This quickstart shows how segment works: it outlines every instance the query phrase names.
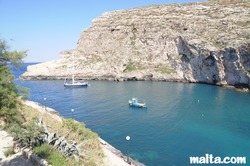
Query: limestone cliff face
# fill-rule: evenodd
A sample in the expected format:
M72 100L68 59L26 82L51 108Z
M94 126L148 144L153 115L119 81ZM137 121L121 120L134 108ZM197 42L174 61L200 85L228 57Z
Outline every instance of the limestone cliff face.
M93 21L90 27L83 31L80 36L76 50L65 51L59 60L36 65L29 67L27 72L23 74L22 78L31 79L59 79L63 78L70 73L69 66L72 66L72 54L74 54L76 71L78 79L87 79L128 80L161 80L174 81L199 82L223 85L233 85L242 84L250 86L250 5L247 1L247 3L224 4L206 3L198 3L178 5L156 5L138 8L109 12L105 13L101 16Z

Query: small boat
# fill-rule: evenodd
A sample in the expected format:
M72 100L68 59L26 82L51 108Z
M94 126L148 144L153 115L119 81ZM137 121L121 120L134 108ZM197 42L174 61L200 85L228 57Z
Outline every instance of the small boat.
M145 103L140 102L139 103L137 98L131 98L133 99L129 100L129 105L135 107L142 108L146 108L146 103L144 102Z
M84 87L89 86L88 82L83 82L72 80L72 82L66 82L65 80L64 85L64 87L74 88L75 87Z
M71 82L67 82L67 76L65 79L64 83L64 87L69 88L73 88L86 87L91 85L87 82L83 81L82 82L80 81L76 81L75 78L75 66L74 62L75 64L74 55L73 53L73 67L72 76L72 80Z

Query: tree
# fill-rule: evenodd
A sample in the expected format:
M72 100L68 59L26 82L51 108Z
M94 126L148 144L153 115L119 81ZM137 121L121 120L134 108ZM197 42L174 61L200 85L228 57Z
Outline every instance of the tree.
M5 125L16 124L20 124L22 120L20 113L18 113L18 109L20 108L21 104L19 97L18 90L17 86L13 83L14 77L14 76L11 71L10 68L9 64L11 64L15 66L15 67L19 67L22 63L27 51L10 51L8 46L4 40L0 38L0 122L4 122Z
M39 142L37 140L42 137L43 131L41 127L36 124L35 120L27 123L26 119L23 116L20 111L23 109L21 99L19 94L22 94L14 83L14 76L11 71L10 66L19 67L22 63L27 51L10 51L9 48L4 40L0 39L0 126L3 122L4 126L4 129L8 131L14 138L23 147L31 146L32 147L38 145Z

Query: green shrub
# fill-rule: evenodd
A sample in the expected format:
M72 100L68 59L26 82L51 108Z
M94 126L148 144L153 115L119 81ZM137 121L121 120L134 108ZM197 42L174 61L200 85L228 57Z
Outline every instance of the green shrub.
M136 70L136 66L131 62L129 62L126 68L126 71L130 72Z
M11 156L11 155L15 154L13 148L14 147L9 147L11 148L6 149L4 152L5 157Z
M72 119L64 119L63 122L63 126L65 126L71 130L73 132L78 133L78 137L80 137L79 139L82 141L86 139L90 139L97 138L98 136L98 135L90 130L90 129L87 128L86 129L84 124L76 121Z
M44 144L38 147L34 148L33 153L40 157L44 159L50 164L54 166L67 166L67 161L65 156L58 151L54 149L53 148L53 147L47 144Z
M129 61L126 67L125 72L129 72L137 70L142 70L145 68L139 65L137 65L133 62L131 61Z
M12 136L13 136L14 140L18 141L22 147L32 147L39 146L40 144L37 140L40 138L42 138L44 131L43 127L37 125L35 121L36 120L33 120L27 123L22 125L23 126L16 125L12 125L8 130Z
M168 74L175 73L177 72L173 69L165 67L160 67L156 69L156 71L161 73L164 74Z

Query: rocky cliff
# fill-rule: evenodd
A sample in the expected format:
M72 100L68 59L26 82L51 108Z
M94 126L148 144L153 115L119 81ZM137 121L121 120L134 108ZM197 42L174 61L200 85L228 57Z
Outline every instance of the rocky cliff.
M163 5L155 5L131 9L108 12L93 20L91 26L82 32L78 41L78 45L76 49L62 52L61 59L28 67L27 72L22 75L22 78L29 79L61 79L68 75L71 71L73 54L75 58L75 66L76 74L79 79L112 80L158 80L192 82L198 82L221 85L250 85L250 3L227 3L223 4L208 2L204 3L181 4Z

